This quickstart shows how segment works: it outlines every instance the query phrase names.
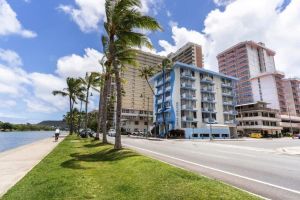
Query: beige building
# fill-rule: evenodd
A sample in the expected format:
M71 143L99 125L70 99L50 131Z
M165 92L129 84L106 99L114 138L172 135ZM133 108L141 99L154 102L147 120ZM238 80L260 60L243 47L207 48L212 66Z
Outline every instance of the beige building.
M122 73L122 77L127 81L124 84L125 95L122 100L122 127L131 132L136 131L146 131L147 125L147 117L149 120L149 130L152 125L153 117L153 96L152 92L147 83L145 79L140 77L139 67L127 66L127 69ZM145 52L139 51L137 59L139 66L150 66L157 67L157 65L161 63L164 58L160 56Z
M199 45L190 42L186 44L177 51L174 53L169 54L168 57L170 59L174 62L181 62L185 64L193 65L198 67L203 68L204 66L203 56L202 51L202 47Z
M255 103L251 103L239 105L236 106L236 109L238 112L237 118L238 124L237 128L239 135L245 136L249 136L252 133L260 133L264 136L266 137L271 136L280 136L281 134L281 130L283 129L281 126L281 119L279 114L279 110L271 109L267 107L268 104L264 102L257 102Z

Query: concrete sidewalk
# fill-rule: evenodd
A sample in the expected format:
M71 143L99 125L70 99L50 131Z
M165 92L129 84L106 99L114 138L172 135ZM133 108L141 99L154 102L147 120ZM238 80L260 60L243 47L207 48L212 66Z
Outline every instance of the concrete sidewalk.
M57 144L63 140L65 136L64 135L60 137L58 142L54 142L54 138L49 138L45 139L26 145L10 150L0 153L0 197L2 196L13 186L20 180L35 166L47 155L57 146Z

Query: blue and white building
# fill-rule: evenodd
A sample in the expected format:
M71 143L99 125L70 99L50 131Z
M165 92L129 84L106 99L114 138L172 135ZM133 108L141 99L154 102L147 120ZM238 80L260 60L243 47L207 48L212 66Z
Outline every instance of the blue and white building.
M236 117L237 113L235 109L236 102L235 85L238 79L198 67L177 62L170 70L156 74L151 80L155 88L154 109L154 121L158 125L160 137L164 137L166 133L172 130L180 129L185 131L185 138L209 138L211 133L213 138L229 138L236 133Z

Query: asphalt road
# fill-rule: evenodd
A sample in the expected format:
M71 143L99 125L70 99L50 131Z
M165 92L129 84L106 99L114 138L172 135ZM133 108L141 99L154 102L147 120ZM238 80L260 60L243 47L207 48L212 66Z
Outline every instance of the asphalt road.
M123 137L122 141L124 145L141 153L171 164L209 177L217 179L234 186L269 199L282 199L287 200L289 199L300 200L300 155L288 155L278 151L277 148L300 146L300 140L285 139L269 140L226 141L216 141L212 142L200 140L149 140L137 138Z

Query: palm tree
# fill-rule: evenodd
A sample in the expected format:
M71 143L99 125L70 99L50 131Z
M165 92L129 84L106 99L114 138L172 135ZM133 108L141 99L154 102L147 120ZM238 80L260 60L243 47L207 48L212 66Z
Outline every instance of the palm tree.
M142 79L143 77L146 81L153 94L154 96L155 94L155 93L150 83L149 82L149 77L153 76L155 73L155 68L151 66L143 66L139 69L140 75L139 75Z
M131 64L135 63L136 54L136 50L131 48L145 46L151 48L152 46L147 36L137 30L137 29L155 31L161 29L161 28L157 21L153 18L148 16L144 16L137 8L141 8L141 4L140 0L106 0L105 6L106 18L104 25L106 33L105 37L107 49L107 64L113 67L113 71L115 76L115 80L117 93L116 125L115 149L122 149L121 140L121 130L120 126L122 103L122 86L120 73L126 64Z
M97 90L96 87L100 84L99 82L99 78L100 74L96 72L91 72L90 75L87 71L85 78L80 78L80 79L86 88L85 103L85 124L85 130L87 129L88 119L88 109L89 97L90 93L89 93L91 88Z
M52 94L56 96L56 95L60 95L64 97L68 96L69 100L70 120L70 134L73 134L74 129L73 116L73 112L74 104L78 103L76 101L78 97L82 95L85 89L82 85L82 81L79 79L69 77L66 79L67 87L60 91L58 90L53 91Z
M78 98L80 102L80 108L79 113L80 113L78 121L78 129L77 130L78 134L79 134L81 126L82 112L82 105L84 101L85 103L85 95L82 93Z

